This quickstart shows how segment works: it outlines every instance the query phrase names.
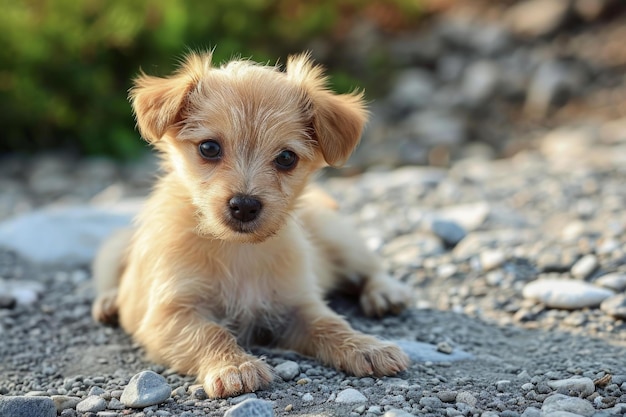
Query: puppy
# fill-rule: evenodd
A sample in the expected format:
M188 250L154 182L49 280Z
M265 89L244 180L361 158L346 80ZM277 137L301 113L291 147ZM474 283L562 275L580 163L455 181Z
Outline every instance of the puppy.
M355 231L337 214L334 200L309 184L312 174L325 165L338 166L345 162L357 144L367 115L361 93L338 95L328 90L323 72L305 55L290 57L285 69L238 60L214 68L210 54L190 54L176 73L166 79L140 74L129 94L141 135L158 149L163 157L164 173L138 217L135 229L120 232L104 244L93 265L98 295L93 307L94 319L108 323L114 319L144 347L149 357L182 373L196 375L210 397L221 398L262 389L272 381L272 368L243 349L252 344L267 344L313 357L325 364L357 376L394 374L407 368L409 359L397 346L354 330L322 300L329 291L341 289L358 292L364 313L377 316L400 312L407 304L410 290L385 274L377 257L368 251Z

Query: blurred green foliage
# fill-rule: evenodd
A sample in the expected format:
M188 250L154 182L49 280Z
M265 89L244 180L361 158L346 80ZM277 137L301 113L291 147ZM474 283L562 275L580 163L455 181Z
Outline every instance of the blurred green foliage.
M128 157L136 154L145 146L138 138L126 93L140 67L149 74L168 75L185 51L215 48L214 60L219 63L235 56L250 57L259 61L276 62L277 58L302 49L310 39L322 37L329 40L345 31L351 19L365 11L371 13L390 8L402 17L418 11L416 0L192 0L0 0L0 123L2 127L0 151L42 151L48 148L69 147L85 153ZM358 84L344 72L338 71L333 79L338 83L335 87L342 91Z

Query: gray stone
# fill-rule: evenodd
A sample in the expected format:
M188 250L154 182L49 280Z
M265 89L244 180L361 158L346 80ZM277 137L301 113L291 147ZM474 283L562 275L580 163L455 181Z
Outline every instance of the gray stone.
M271 402L258 399L248 399L244 401L226 411L223 417L274 417L274 411Z
M443 402L438 398L436 397L432 397L428 396L430 397L424 397L419 400L419 403L421 406L428 407L434 410L434 409L438 409L444 407L444 406Z
M444 207L437 212L437 219L454 222L461 226L466 231L474 231L484 223L491 210L489 205L484 202L479 202L477 203L470 203Z
M444 243L448 246L454 246L464 238L467 234L464 228L457 223L453 221L442 219L435 219L431 225L431 229L434 234L441 238Z
M551 308L570 309L576 309L588 307L596 307L604 300L614 295L613 291L607 289L601 288L583 281L564 279L541 279L526 284L523 290L523 296L528 299L539 301Z
M81 413L93 412L96 413L100 411L104 411L106 408L106 401L99 396L91 395L77 404L76 406L76 410Z
M427 106L431 100L435 90L435 86L433 78L428 72L416 69L412 69L403 72L399 74L394 86L389 97L389 102L395 107L397 111L404 112L410 111Z
M64 395L54 395L50 397L54 403L58 413L61 413L63 410L76 408L77 404L81 401L81 398Z
M441 391L437 393L437 397L443 402L452 403L456 401L457 395L457 391L451 391L445 390L447 391Z
M256 399L257 395L254 393L247 393L245 394L229 398L228 401L231 405L235 405L243 402L250 399Z
M506 259L506 255L500 250L495 249L493 250L485 250L480 253L479 258L481 270L485 271L489 271L495 269L499 267L504 263Z
M533 37L543 36L552 34L564 24L569 13L570 2L559 0L529 0L517 3L508 10L505 16L505 21L513 32L524 36Z
M535 407L527 407L521 415L521 417L541 417L541 410Z
M60 208L47 208L0 222L0 245L16 251L22 256L35 262L46 263L65 263L74 264L91 262L102 240L116 229L129 226L138 206L134 204L105 208L98 208L91 206L80 206Z
M576 377L572 378L558 380L546 381L549 387L555 390L559 390L564 389L572 393L572 395L580 395L584 397L591 395L595 390L595 386L592 379L585 377Z
M297 362L291 361L285 361L274 368L276 372L283 380L288 381L292 380L300 374L300 368Z
M566 101L566 100L584 80L583 74L574 67L565 63L559 62L545 62L540 65L531 79L526 98L525 109L528 113L545 116L551 108Z
M620 292L626 290L626 274L622 273L608 273L610 274L603 275L597 278L594 283L602 287L608 288L617 292Z
M13 299L16 304L26 306L34 304L39 298L44 291L44 287L42 283L34 281L24 280L5 280L0 277L0 293L11 299Z
M366 402L367 398L359 391L355 389L351 388L347 388L338 393L335 402L348 404Z
M25 396L0 396L0 416L13 417L56 417L57 411L55 404L52 399L48 397L34 396L27 397Z
M461 87L462 93L470 105L478 105L484 102L493 96L498 86L500 72L496 64L490 61L478 61L471 64L465 71Z
M439 351L436 345L413 341L405 340L396 340L393 342L406 353L412 361L421 362L447 362L472 359L472 355L469 353L457 348L448 354Z
M467 404L473 407L476 406L477 402L477 398L471 393L467 391L459 391L457 395L456 402L458 403L462 403Z
M427 110L415 114L406 120L406 125L407 133L414 137L421 143L430 146L458 146L466 141L467 137L467 131L466 122L460 116L441 111Z
M560 394L553 394L544 400L541 410L545 416L553 412L562 411L577 414L582 416L589 417L594 414L595 410L592 404L588 401L581 398L567 396Z
M313 395L310 393L305 393L301 398L303 402L312 402L314 399Z
M133 408L141 408L162 403L170 397L171 393L171 388L164 377L152 371L144 371L133 376L127 386L126 386L120 399L125 406Z
M572 275L577 278L582 279L586 278L592 274L598 266L598 258L594 255L590 254L584 256L580 259L572 266L571 271Z
M107 408L111 410L122 410L126 407L116 398L111 398L111 399L108 404Z
M620 319L626 319L626 293L615 295L606 299L601 303L600 307L602 311L611 316Z

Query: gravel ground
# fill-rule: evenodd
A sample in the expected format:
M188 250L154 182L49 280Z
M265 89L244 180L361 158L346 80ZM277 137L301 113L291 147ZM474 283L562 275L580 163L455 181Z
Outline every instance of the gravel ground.
M267 401L276 416L408 416L555 417L626 416L626 121L623 117L625 56L613 41L624 27L623 7L616 0L528 1L494 9L493 2L475 2L473 12L440 11L411 42L397 38L384 45L407 69L391 84L389 96L374 104L374 119L351 169L322 176L321 181L341 202L343 211L356 222L370 248L382 254L392 275L415 288L416 305L400 316L374 320L363 317L353 300L334 298L331 305L348 318L355 328L392 340L429 343L451 360L416 362L396 378L353 378L289 352L257 350L280 374L268 390L225 400L209 400L192 379L146 361L142 351L119 329L95 325L89 314L93 296L89 265L40 265L7 248L0 249L0 417L8 400L19 401L42 410L52 401L61 416L221 416L229 410L235 416L237 404L252 397ZM7 157L0 160L0 221L43 207L90 203L112 203L146 195L153 181L156 166L152 158L128 164L49 154L33 157ZM149 369L165 378L167 398L145 408L130 408L124 391L134 375ZM544 19L524 19L551 2L552 14ZM466 360L452 360L463 351L472 355Z

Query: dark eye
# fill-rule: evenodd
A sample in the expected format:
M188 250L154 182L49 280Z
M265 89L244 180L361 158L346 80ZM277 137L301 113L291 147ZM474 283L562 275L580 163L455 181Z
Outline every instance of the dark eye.
M199 148L199 152L201 156L205 159L210 160L215 160L220 158L221 154L221 146L216 141L210 140L200 143Z
M278 168L282 170L289 170L293 168L296 164L298 159L296 154L292 151L288 150L282 150L275 159L275 163Z

